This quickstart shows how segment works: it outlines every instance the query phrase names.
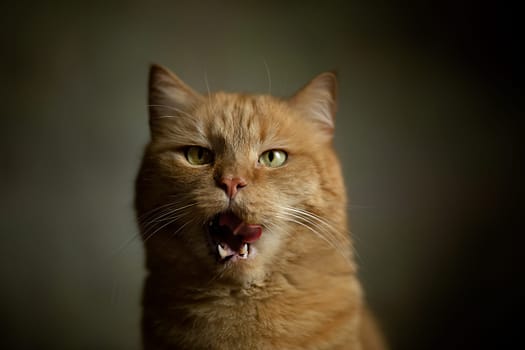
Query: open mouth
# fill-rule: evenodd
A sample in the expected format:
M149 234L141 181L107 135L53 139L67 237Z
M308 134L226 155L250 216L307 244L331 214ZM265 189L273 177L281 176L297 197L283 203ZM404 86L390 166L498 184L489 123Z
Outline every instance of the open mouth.
M218 261L223 262L233 259L245 259L249 258L252 251L251 244L257 241L262 236L262 225L248 224L231 212L225 212L217 215L209 223L208 227L213 247L216 251Z

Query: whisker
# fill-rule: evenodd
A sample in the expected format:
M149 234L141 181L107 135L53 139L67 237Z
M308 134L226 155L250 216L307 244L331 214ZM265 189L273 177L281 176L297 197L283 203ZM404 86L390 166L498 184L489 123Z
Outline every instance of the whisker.
M270 71L269 67L265 59L263 59L263 61L267 75L268 83L268 94L272 95L271 94L272 86L272 83Z
M325 233L330 235L330 237L336 240L340 243L344 245L349 243L349 239L344 239L341 235L337 235L338 231L330 224L317 215L308 211L299 209L291 208L282 208L285 210L289 210L295 213L299 217L320 229L322 229ZM321 223L324 227L319 227Z
M138 217L138 221L140 221L145 217L151 215L152 213L168 206L176 205L178 203L174 202L170 202L153 208L142 214Z
M180 205L182 201L174 201L158 206L152 209L141 215L137 220L142 221L151 216L156 214L160 211L161 212L172 210L172 208L175 208L175 210L182 209L184 209L189 206L195 205L196 204L191 204L180 207L178 206Z
M180 206L181 201L176 200L171 202L160 205L150 210L143 214L137 219L140 227L140 233L132 238L123 245L125 247L138 237L142 237L144 242L146 242L155 234L167 226L191 214L189 209L197 205L197 203L191 203ZM173 195L168 197L174 197Z
M292 222L304 227L313 233L319 238L326 242L326 243L337 251L343 258L348 259L349 256L348 253L339 246L310 226L296 218L283 216L278 214L276 217Z
M111 259L122 253L130 244L136 241L140 241L139 240L141 236L140 233L136 233L129 238L124 241L120 246L115 249L109 254L108 258Z
M180 232L189 224L194 222L194 220L193 218L187 221L182 225L174 232L169 236L168 240L169 240L173 237L174 237Z
M208 95L208 97L211 97L211 93L208 79L207 72L205 72L204 75L204 80ZM211 103L211 100L210 101Z
M167 226L174 223L180 219L188 215L190 215L190 212L186 211L182 211L182 212L174 217L170 220L163 224L159 225L158 221L156 224L157 228L156 229L154 224L154 226L150 227L150 229L144 232L143 233L144 238L144 242L146 242L154 235L161 230ZM153 231L150 233L147 231ZM154 227L155 229L153 232Z
M152 218L148 221L145 221L145 217L144 220L139 220L139 223L144 225L144 229L147 229L146 228L149 224L158 222L166 220L165 219L165 217L176 213L182 210L184 210L197 204L196 203L190 204L181 207L177 207L174 209L171 207L166 208L163 210L157 215Z
M334 230L333 226L327 222L317 215L308 211L300 209L293 208L289 207L291 208L282 208L285 210L289 210L299 214L310 218L314 220L316 220L322 224L327 228L331 230Z
M332 225L315 214L302 209L287 207L279 207L283 211L276 216L282 219L295 223L306 228L332 247L347 260L350 256L350 253L352 248L349 236L342 236L338 233L339 231Z
M348 207L351 209L371 209L375 208L375 206L367 205L362 205L350 204Z
M158 232L167 226L174 223L177 220L173 219L175 220L170 221L160 226L150 233L148 233L144 232L143 236L144 236L143 242L145 243Z
M284 216L280 216L280 218L284 219L291 222L298 224L306 228L317 236L317 237L322 239L332 247L338 250L339 250L338 245L333 242L330 238L325 235L320 233L319 231L312 227L310 223L306 222L304 222L301 218L288 216L288 217Z
M208 95L208 103L206 104L206 108L209 114L212 115L213 109L212 111L213 106L212 101L212 96L208 79L207 71L204 74L204 79Z
M139 222L139 225L142 231L145 232L149 231L151 228L157 225L161 222L166 221L162 219L166 217L166 216L170 216L176 212L171 208L166 209L160 212L156 215L152 216L141 222Z
M160 107L172 110L177 112L192 119L195 117L185 111L175 107L166 105L156 104L149 104L148 107ZM173 116L165 115L167 116L162 116L156 117L160 119L163 118L176 118L179 116Z
M145 222L145 220L152 216L161 212L161 216L166 210L169 213L170 208L179 204L176 202L171 202L155 207L140 215L137 219L139 225L144 226L142 227L145 231L147 226L149 226L150 222ZM136 241L140 240L141 236L140 232L133 235L127 239L119 246L110 253L108 257L112 258L120 254L131 244Z

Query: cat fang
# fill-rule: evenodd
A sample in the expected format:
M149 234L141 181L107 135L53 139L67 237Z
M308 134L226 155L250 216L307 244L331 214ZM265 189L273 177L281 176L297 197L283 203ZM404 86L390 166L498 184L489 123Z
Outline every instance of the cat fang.
M217 246L217 251L220 257L221 261L226 261L232 259L233 257L237 257L240 259L247 259L249 254L249 246L246 242L238 252L234 251L233 251L229 248L227 244L223 243L218 243Z

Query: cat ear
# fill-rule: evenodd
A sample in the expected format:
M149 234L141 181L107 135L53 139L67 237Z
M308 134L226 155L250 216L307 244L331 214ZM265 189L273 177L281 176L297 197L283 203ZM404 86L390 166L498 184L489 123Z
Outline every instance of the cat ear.
M337 78L335 72L326 72L318 75L296 93L290 100L290 104L306 117L319 124L322 129L332 136L335 124L336 103L337 95Z
M169 70L161 65L154 64L150 66L149 85L149 96L148 100L149 104L150 124L153 128L157 121L169 117L175 117L183 115L188 115L197 103L203 99L202 95L196 92L188 86L179 78Z

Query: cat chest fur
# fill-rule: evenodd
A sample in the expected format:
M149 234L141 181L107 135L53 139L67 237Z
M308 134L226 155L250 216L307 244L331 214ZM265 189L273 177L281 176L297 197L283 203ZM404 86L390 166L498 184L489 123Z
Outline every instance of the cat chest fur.
M360 306L356 301L360 300L360 292L358 284L351 280L346 279L345 283L338 278L322 278L322 282L329 283L326 289L317 287L317 291L309 289L309 285L301 285L297 278L277 274L266 284L255 285L238 289L231 289L227 287L215 287L215 289L203 291L166 296L171 299L161 303L162 307L146 309L144 316L149 324L166 325L148 330L153 333L150 339L155 339L156 344L146 344L148 349L324 349L359 349L356 332Z

